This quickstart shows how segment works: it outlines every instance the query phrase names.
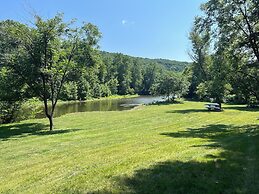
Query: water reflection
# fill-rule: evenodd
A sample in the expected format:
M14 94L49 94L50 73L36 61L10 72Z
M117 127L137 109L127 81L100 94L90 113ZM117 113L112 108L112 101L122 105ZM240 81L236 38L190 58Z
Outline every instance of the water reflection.
M60 104L57 105L54 116L57 117L69 113L81 112L102 111L120 111L129 110L133 108L142 104L148 104L159 101L163 101L163 97L147 96L140 96L134 98L114 99L101 100L82 102L72 102ZM37 115L37 118L41 118L45 117L43 110L41 113Z

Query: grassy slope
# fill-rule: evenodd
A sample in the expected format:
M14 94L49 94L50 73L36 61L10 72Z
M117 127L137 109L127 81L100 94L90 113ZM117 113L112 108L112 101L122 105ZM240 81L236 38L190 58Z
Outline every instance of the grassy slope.
M46 119L26 121L18 124L0 125L0 192L7 193L135 193L255 193L259 191L259 111L253 111L237 106L226 106L225 112L208 112L203 109L203 103L191 102L185 102L184 104L168 105L159 105L145 106L135 110L119 112L94 112L70 114L55 119L56 130L51 134L43 129L47 123Z

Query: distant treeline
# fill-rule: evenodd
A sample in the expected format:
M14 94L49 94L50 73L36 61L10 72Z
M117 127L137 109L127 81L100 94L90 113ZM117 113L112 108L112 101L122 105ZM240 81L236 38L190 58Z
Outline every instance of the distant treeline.
M163 59L152 59L128 56L120 53L112 53L101 51L96 53L95 58L98 58L97 62L90 67L86 67L82 70L70 75L67 83L65 83L60 96L62 100L84 100L92 98L106 97L112 95L123 95L132 94L149 95L152 93L151 89L154 84L169 71L177 73L182 73L185 68L191 64L187 62L182 62Z
M183 72L185 68L191 65L193 63L189 62L180 61L165 59L160 59L162 58L154 59L140 57L136 57L127 55L123 55L125 56L132 59L132 60L136 60L141 63L148 64L153 64L155 63L162 66L163 67L167 70L171 70L177 72ZM113 58L119 53L113 53L109 52L101 51L101 55L105 58L109 58L109 57Z

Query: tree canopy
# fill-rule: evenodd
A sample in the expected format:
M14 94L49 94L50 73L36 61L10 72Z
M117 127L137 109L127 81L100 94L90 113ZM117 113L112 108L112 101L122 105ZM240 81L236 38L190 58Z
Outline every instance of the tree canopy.
M252 104L259 102L259 38L258 1L250 0L228 0L224 1L220 0L210 0L202 5L203 15L195 19L193 30L190 34L190 39L192 42L193 51L191 55L194 62L189 71L191 83L189 95L199 94L199 96L206 96L211 98L220 103L224 100L231 100L237 102Z
M91 54L95 48L101 35L96 27L90 23L86 24L79 28L72 28L70 23L64 23L62 15L58 14L53 18L45 21L40 16L35 16L35 26L31 27L12 21L5 21L0 23L1 39L1 66L3 66L17 77L23 80L32 95L40 98L44 103L45 113L50 122L50 130L52 130L53 124L53 114L63 86L72 72L84 66L91 66L93 62ZM78 62L78 58L83 57L85 60Z

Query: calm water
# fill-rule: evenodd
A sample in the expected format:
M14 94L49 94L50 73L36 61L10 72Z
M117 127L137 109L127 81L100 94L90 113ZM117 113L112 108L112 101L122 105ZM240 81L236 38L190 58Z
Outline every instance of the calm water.
M100 111L120 111L129 110L133 108L142 104L149 104L154 102L163 101L163 97L145 96L140 96L138 97L133 98L117 99L110 99L97 101L79 102L67 103L61 104L56 107L54 116L57 117L69 113L81 112ZM37 118L44 118L45 116L43 112L39 114L38 113Z

